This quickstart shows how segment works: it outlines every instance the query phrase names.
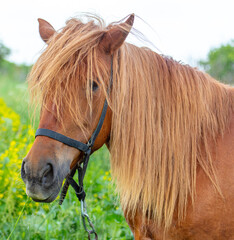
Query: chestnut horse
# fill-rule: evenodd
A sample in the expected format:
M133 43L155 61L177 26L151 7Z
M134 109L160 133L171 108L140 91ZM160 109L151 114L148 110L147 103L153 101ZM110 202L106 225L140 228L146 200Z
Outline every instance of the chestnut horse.
M92 148L92 152L98 150L103 144L107 144L111 157L111 167L112 175L116 183L125 217L136 239L197 240L211 240L234 239L234 89L215 80L209 75L187 65L183 65L168 57L162 56L146 48L141 48L125 42L134 22L134 17L132 13L125 22L111 24L106 27L101 19L96 17L85 23L77 19L72 19L67 22L65 27L58 32L45 20L39 19L39 28L40 36L48 45L33 67L29 77L29 84L33 101L41 107L39 128L51 130L86 144L98 124L105 99L107 100L108 106L103 125ZM83 153L76 149L47 136L37 136L31 149L23 161L22 168L22 177L26 185L26 192L34 201L51 202L56 198L64 180L72 168L82 161ZM110 87L111 74L113 79Z

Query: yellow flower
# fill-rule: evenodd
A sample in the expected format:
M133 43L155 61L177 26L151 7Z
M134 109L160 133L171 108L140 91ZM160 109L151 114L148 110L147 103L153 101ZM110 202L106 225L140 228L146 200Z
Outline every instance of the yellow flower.
M25 202L21 202L20 201L19 206L21 206L21 207L25 205Z
M29 136L33 136L34 138L35 134L35 130L29 126L28 130L28 134Z
M15 146L16 142L17 141L12 140L14 141L11 141L10 146L11 147Z

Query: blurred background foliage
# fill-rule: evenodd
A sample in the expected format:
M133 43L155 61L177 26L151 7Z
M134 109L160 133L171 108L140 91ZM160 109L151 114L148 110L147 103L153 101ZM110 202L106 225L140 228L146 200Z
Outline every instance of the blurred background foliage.
M229 43L221 45L220 47L214 48L209 51L207 59L199 61L200 66L202 66L206 72L207 72L212 76L218 80L228 84L234 84L234 39L229 42Z
M3 76L11 77L11 79L13 79L17 81L25 81L25 80L30 68L31 67L24 64L21 64L19 65L8 61L7 58L10 55L11 51L8 47L6 47L0 40L0 75L1 79Z
M7 47L1 42L0 43L0 64L10 53L10 49Z
M21 179L20 174L20 168L22 160L32 145L34 138L35 129L31 126L30 115L28 108L29 102L26 79L31 67L24 64L19 65L8 61L7 58L10 53L10 49L0 42L0 134L1 138L0 145L0 239L31 239L35 240L42 239L86 239L86 235L81 224L79 204L74 193L73 189L69 189L68 194L62 206L59 206L57 200L50 204L36 203L26 197L24 184ZM88 211L98 233L100 239L106 240L115 239L134 239L125 221L118 199L114 192L114 187L111 181L111 177L109 161L109 154L106 148L103 148L92 155L85 180L85 186L87 193L87 199ZM228 43L216 48L210 50L206 60L202 60L198 62L199 66L218 80L222 81L229 84L234 84L234 39Z

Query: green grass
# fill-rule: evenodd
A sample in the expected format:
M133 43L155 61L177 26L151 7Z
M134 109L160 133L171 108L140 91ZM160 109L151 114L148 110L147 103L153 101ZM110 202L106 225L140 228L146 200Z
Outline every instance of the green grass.
M28 123L28 125L30 121L28 107L28 95L27 86L25 82L26 81L19 81L13 80L7 75L0 76L0 97L3 98L7 105L11 108L18 114L20 115L22 123Z
M24 206L16 210L18 214L12 213L12 215L6 218L10 220L0 222L0 232L2 235L3 239L7 239L10 232L15 228L10 239L86 239L87 234L85 233L81 222L80 211L80 204L76 198L73 189L69 189L68 194L62 206L59 206L57 200L50 204L40 203L41 204L36 204L29 199L20 219L15 227L15 223L17 220L21 210ZM93 222L100 239L133 239L123 217L122 212L118 205L116 197L113 193L113 187L109 180L108 162L103 162L108 159L106 149L102 149L94 155L90 161L87 174L85 178L85 188L87 192L87 210L90 217ZM23 197L24 201L26 202L26 196Z
M9 109L11 109L20 116L20 122L15 131L13 126L14 122L13 117L2 117L2 124L0 120L0 129L2 148L0 143L0 197L0 239L51 239L87 239L87 235L84 231L81 220L80 213L80 204L77 200L73 189L69 189L67 196L62 206L58 206L58 199L51 204L39 203L34 202L26 197L24 184L20 177L20 166L22 159L28 150L33 139L30 128L30 118L28 112L28 102L27 87L24 81L19 81L14 77L4 74L0 78L0 98L3 98ZM94 225L100 239L104 240L117 239L134 239L123 216L117 197L114 193L114 187L111 181L109 161L109 154L106 148L104 147L91 156L90 161L84 181L85 188L87 195L86 200L88 213Z

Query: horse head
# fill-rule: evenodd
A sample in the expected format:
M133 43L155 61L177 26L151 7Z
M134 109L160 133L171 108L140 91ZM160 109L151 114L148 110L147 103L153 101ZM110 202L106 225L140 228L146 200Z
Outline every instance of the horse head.
M89 46L87 43L90 33L90 29L86 28L85 24L78 22L75 27L68 27L59 33L45 20L39 19L39 29L40 35L43 41L48 44L47 48L33 68L29 78L33 87L38 86L42 94L41 108L39 128L51 130L83 143L87 143L98 123L102 110L103 105L108 94L107 89L111 72L111 63L112 55L116 53L123 43L129 32L133 23L134 15L130 15L126 22L102 29L96 29L94 34L95 38L93 42L89 39ZM60 142L46 136L37 136L30 151L24 159L22 164L21 173L22 178L26 185L26 192L34 201L47 202L53 201L58 195L64 179L69 173L71 169L82 161L83 153L77 149L66 145ZM112 112L110 107L108 107L102 127L91 150L93 152L109 141L111 126ZM85 32L85 36L75 34L79 31ZM69 58L69 51L74 56ZM87 23L88 26L94 23ZM52 61L48 61L47 56ZM76 49L76 41L78 45ZM59 52L59 48L63 53Z

